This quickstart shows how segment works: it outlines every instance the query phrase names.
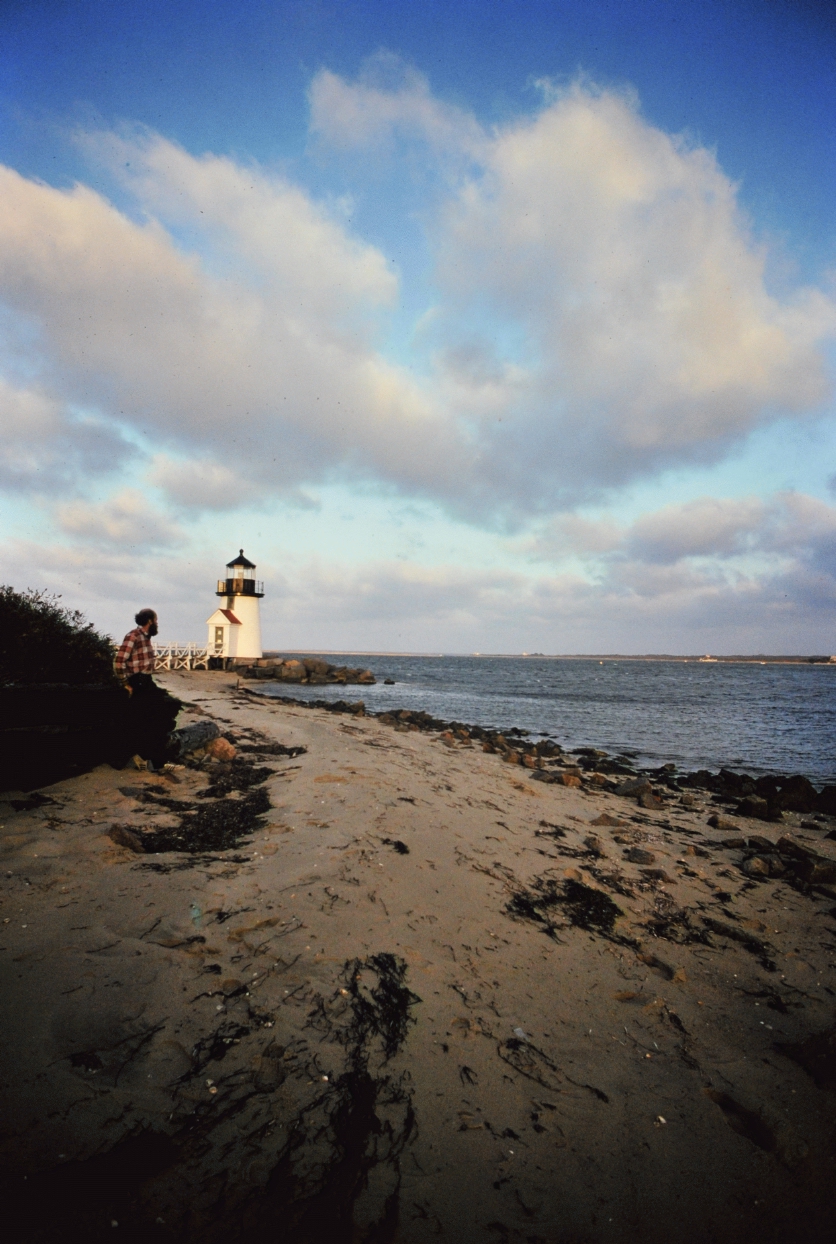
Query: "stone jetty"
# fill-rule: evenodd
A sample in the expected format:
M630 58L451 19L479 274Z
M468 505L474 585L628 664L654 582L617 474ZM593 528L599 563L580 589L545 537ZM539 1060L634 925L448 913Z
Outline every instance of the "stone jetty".
M243 678L285 682L292 684L311 684L315 685L338 684L351 684L370 685L377 682L371 670L344 666L335 666L321 658L306 658L300 659L289 659L264 658L254 661L250 664L236 667L236 672Z

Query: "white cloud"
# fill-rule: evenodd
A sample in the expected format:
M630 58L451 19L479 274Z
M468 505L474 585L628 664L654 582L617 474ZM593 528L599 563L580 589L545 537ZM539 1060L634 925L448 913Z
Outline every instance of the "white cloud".
M195 455L246 474L252 491L282 490L335 471L398 483L408 491L449 490L465 464L461 438L407 374L370 348L369 306L391 298L395 285L377 251L356 243L291 187L249 174L225 159L196 159L158 138L133 145L138 186L149 200L179 201L178 216L197 225L202 211L214 221L205 259L181 252L159 222L138 225L85 186L64 192L24 179L10 169L0 169L0 284L9 307L39 324L48 380L74 400L108 410L159 449ZM226 263L228 274L209 274Z
M322 70L313 77L309 92L312 132L334 147L349 150L360 148L390 148L396 139L421 139L437 153L451 155L460 160L463 155L476 157L483 149L487 140L484 131L471 114L458 107L434 98L426 77L391 53L381 52L367 60L357 82L351 83L327 70Z
M61 191L0 169L0 281L7 306L38 327L37 361L47 390L130 426L160 455L198 462L197 474L232 472L249 480L251 493L280 494L316 480L363 479L439 500L450 509L480 522L552 512L671 465L718 457L753 428L781 413L802 416L819 406L828 390L818 343L836 324L833 304L816 289L778 299L764 284L764 256L749 235L732 186L708 151L690 148L648 124L625 98L576 87L535 114L489 134L461 110L435 100L415 71L396 67L393 86L384 60L370 77L352 85L323 70L312 85L313 124L333 141L373 143L408 128L427 137L427 160L458 149L470 163L434 229L442 296L430 321L439 346L434 373L423 377L387 359L374 343L399 294L397 278L380 253L287 180L215 154L196 157L149 131L81 135L78 141L136 197L139 223L84 185ZM172 487L183 505L206 494L184 477Z
M468 179L449 208L438 234L439 272L449 302L444 331L455 334L455 317L494 315L528 374L527 390L507 393L507 421L492 430L493 454L512 463L511 489L572 500L603 486L656 472L668 463L713 459L779 409L798 415L819 407L830 390L818 344L836 328L834 303L819 290L803 289L781 300L766 289L765 254L754 242L736 202L736 190L707 150L691 148L646 123L627 99L576 87L535 117L509 125L494 136L481 174Z
M0 488L16 492L50 493L72 491L89 476L105 474L118 468L132 455L132 450L116 430L92 418L74 417L64 404L39 387L17 387L0 376Z
M170 547L183 543L183 532L172 520L152 507L142 493L134 489L125 489L105 502L93 503L78 500L59 506L56 512L57 524L63 532L92 543L119 547L129 551L144 550L160 547Z
M644 562L667 564L689 557L700 556L727 557L743 553L754 544L765 521L768 507L759 498L731 499L703 497L681 505L671 505L637 520L629 532L627 546L630 555Z

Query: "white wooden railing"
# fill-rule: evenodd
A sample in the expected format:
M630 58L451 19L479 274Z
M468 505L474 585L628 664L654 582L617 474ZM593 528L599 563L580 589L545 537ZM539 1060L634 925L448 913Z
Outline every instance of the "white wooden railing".
M208 658L210 654L206 646L201 646L195 642L183 643L174 642L166 644L154 644L155 660L155 670L204 669L208 668Z

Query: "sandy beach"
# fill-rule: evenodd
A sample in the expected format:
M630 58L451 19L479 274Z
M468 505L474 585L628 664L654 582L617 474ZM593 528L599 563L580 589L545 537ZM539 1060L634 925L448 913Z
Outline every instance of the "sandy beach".
M357 715L271 702L222 673L170 673L158 680L184 702L181 723L213 719L255 765L272 769L264 782L225 793L257 813L254 829L230 849L148 854L130 849L131 836L184 825L179 803L199 803L213 767L179 767L167 774L104 767L41 791L48 803L11 792L1 796L2 1184L16 1244L63 1240L230 1241L576 1244L610 1241L823 1241L831 1238L836 1134L836 891L743 874L743 839L792 837L836 861L832 819L814 829L795 813L776 825L736 817L739 832L707 825L718 805L700 793L650 809L601 788L550 785L470 743Z

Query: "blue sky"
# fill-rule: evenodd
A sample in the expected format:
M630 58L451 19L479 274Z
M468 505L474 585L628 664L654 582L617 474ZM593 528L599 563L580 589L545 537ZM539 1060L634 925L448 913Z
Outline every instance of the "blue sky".
M426 651L821 652L836 650L836 425L833 402L836 21L831 6L788 0L706 0L702 3L263 3L221 4L7 3L0 14L0 563L3 582L52 589L117 635L140 604L159 607L164 638L202 638L218 568L243 544L267 582L263 624L268 646Z

